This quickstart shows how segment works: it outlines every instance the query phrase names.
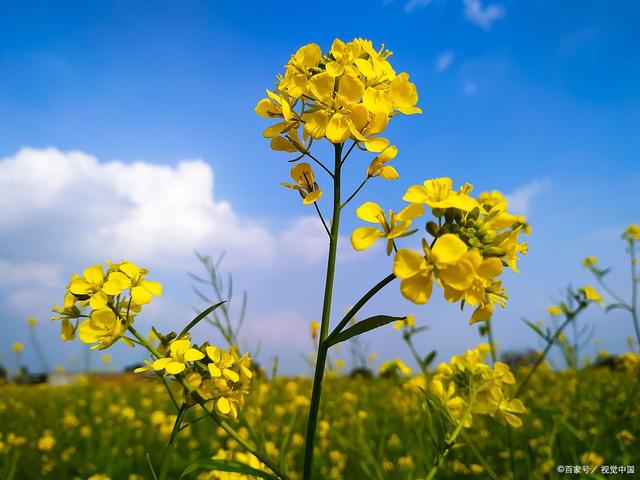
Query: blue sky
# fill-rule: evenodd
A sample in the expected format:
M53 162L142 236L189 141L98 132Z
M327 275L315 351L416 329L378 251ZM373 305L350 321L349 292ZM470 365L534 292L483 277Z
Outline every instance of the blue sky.
M579 264L584 255L596 255L614 267L612 282L623 292L629 290L620 231L629 223L639 223L640 189L640 61L637 54L639 4L619 1L382 1L325 3L305 11L302 4L255 2L0 2L0 270L0 304L4 333L0 345L6 364L12 365L11 341L29 341L24 318L32 313L40 318L39 333L53 364L70 364L69 355L81 355L81 344L59 344L56 326L47 322L49 306L58 299L70 274L105 258L127 257L146 265L165 283L166 295L148 311L147 320L167 329L180 327L196 302L185 271L198 269L191 253L194 249L213 254L230 251L226 264L249 294L247 345L261 339L263 363L277 353L286 372L304 371L303 354L311 351L307 321L319 318L323 275L322 232L295 195L277 184L288 179L286 157L270 150L261 133L266 124L252 109L298 46L313 41L328 49L333 38L366 37L393 50L393 67L409 72L418 89L423 115L397 118L387 132L400 151L395 163L402 177L395 183L371 182L360 198L398 209L405 188L428 178L449 175L458 185L468 180L479 190L498 189L512 195L514 206L527 214L533 226L529 254L521 263L522 274L506 276L510 304L495 317L498 340L504 349L538 345L519 320L523 316L538 319L568 281L578 285L591 281ZM438 300L419 308L404 302L393 284L368 313L413 314L431 329L419 339L421 349L437 348L443 359L473 345L479 338L455 307ZM339 312L391 269L381 249L356 256L344 241L334 311ZM594 325L605 349L622 352L633 329L626 316L592 311L583 320ZM407 355L398 335L388 329L366 339L381 360ZM140 359L140 353L118 347L112 354L118 366ZM369 160L363 155L355 159L347 181L355 184ZM345 239L358 222L349 210L343 222ZM37 369L36 357L28 344L24 359ZM212 336L205 326L195 334L199 339Z

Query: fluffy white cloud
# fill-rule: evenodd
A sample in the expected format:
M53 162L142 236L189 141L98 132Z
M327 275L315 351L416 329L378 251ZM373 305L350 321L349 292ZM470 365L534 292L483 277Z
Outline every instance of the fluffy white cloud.
M480 0L463 0L464 6L464 14L467 19L487 31L490 30L494 22L504 17L506 13L502 4L491 4L483 6Z
M455 58L455 52L449 49L443 52L437 57L435 66L437 71L440 72L444 71L450 67L453 62Z
M509 206L509 210L515 214L528 215L533 199L549 188L550 184L550 180L544 179L542 180L535 180L520 187L513 192L506 195Z
M282 254L297 256L295 261L305 263L317 261L323 256L326 235L314 218L302 218L279 234L272 234L259 220L239 216L229 203L214 198L214 172L203 160L183 160L175 166L158 165L139 161L131 164L115 161L103 163L93 156L80 151L64 152L54 148L42 149L23 148L14 157L0 159L0 231L8 241L9 259L18 260L27 255L45 258L57 263L80 259L92 261L105 258L128 258L152 266L184 269L183 262L192 260L194 249L209 252L227 250L228 266L272 266ZM53 277L49 270L44 277Z

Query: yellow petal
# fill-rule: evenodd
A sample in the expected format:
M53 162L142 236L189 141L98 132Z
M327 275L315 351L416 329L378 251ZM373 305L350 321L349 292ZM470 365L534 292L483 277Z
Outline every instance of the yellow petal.
M457 261L460 257L466 253L468 249L467 245L455 234L445 234L437 239L432 250L433 258L436 263L449 263Z
M413 220L418 217L424 215L424 207L419 204L411 204L406 207L397 214L395 218L399 221Z
M348 118L345 114L339 113L335 113L331 118L326 127L326 138L333 143L344 143L350 136L350 131L348 122Z
M360 251L367 249L383 236L383 232L377 228L373 227L361 227L354 230L351 236L351 242L354 249Z
M131 295L134 302L139 305L143 305L148 303L152 300L152 296L151 292L142 286L136 286L131 289Z
M383 166L380 170L380 177L386 180L395 180L399 178L399 174L393 166L385 165L387 166Z
M323 193L321 189L318 189L306 195L303 200L303 204L305 205L309 205L315 202L321 198L322 194Z
M296 152L299 150L294 146L292 142L281 136L276 136L271 139L271 149L275 151Z
M408 188L405 194L402 198L405 201L412 203L416 203L418 204L423 203L427 200L428 196L427 190L424 186L420 185L415 185Z
M423 304L427 303L432 293L433 281L433 276L429 273L425 275L425 274L416 275L406 279L403 279L400 285L400 290L403 296L409 300L417 304Z
M97 292L96 294L92 295L89 303L92 309L100 309L105 307L107 303L108 299L107 295L105 293L101 292Z
M229 400L225 397L221 397L216 401L216 406L219 412L225 415L228 414L231 410L230 404Z
M162 286L159 282L144 280L141 285L154 295L159 296L163 295L162 294Z
M361 219L370 223L379 224L381 223L381 220L384 216L384 212L382 208L377 204L373 202L366 202L356 209L356 216Z
M152 368L157 371L163 370L172 360L171 358L162 358L155 360L152 365Z
M427 271L427 264L425 258L420 254L412 250L406 249L400 249L396 254L394 259L393 270L394 274L400 278L406 279L416 275L422 271Z
M96 264L84 270L83 277L89 282L94 285L101 285L103 281L104 277L104 272L102 266L98 264Z
M171 360L165 367L165 371L170 374L175 375L180 373L185 370L186 367L184 363L179 362Z
M204 354L198 350L193 348L189 348L184 354L184 360L187 361L196 361L201 359L204 358Z

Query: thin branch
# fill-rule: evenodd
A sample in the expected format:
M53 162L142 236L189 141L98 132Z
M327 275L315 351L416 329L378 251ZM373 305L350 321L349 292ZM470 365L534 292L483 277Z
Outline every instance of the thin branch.
M345 155L342 159L340 165L342 166L347 159L350 154L354 148L357 144L357 142L355 139Z
M310 152L306 151L303 153L307 156L308 156L322 168L333 178L334 178L334 174L321 162L313 156Z
M359 192L364 186L369 179L371 177L367 176L353 193L349 196L347 200L343 202L340 206L340 209L343 209Z
M331 233L321 212L317 204L317 202L314 202L313 204L321 220L325 230L329 237L330 239L331 237Z

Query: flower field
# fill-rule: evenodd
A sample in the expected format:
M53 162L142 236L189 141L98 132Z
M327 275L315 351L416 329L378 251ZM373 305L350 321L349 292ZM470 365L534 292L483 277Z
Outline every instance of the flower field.
M147 454L156 462L170 436L176 411L160 385L140 379L129 379L116 383L87 384L69 387L29 386L0 386L0 476L4 478L125 479L150 478ZM539 371L523 400L527 407L523 427L512 432L516 478L573 478L556 473L557 466L639 465L640 395L637 381L639 364L627 370L583 369L576 374ZM434 460L427 418L418 389L422 378L349 378L331 375L327 380L323 412L318 431L317 478L338 479L423 479ZM305 412L311 387L310 380L279 377L275 381L257 380L246 404L239 432L269 454L291 478L299 478L303 454ZM479 417L451 453L438 478L489 478L484 461L498 478L513 478L505 424L490 418ZM259 468L260 463L246 454L235 440L201 420L184 429L177 441L175 462L170 478L178 478L187 465L206 457L237 458ZM229 473L207 473L205 468L190 477L206 479L251 478ZM194 421L202 414L195 409L186 420ZM578 478L604 478L600 475L580 474ZM626 473L606 478L636 478Z

